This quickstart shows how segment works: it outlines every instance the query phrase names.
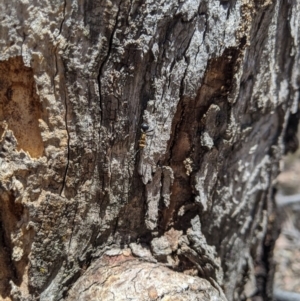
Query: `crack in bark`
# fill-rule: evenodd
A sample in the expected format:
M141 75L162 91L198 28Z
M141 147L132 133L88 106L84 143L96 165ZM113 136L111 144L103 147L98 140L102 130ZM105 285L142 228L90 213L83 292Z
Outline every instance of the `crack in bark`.
M65 91L64 99L65 101L65 120L67 136L67 162L63 179L62 187L60 192L60 196L62 196L62 194L65 188L67 175L68 170L70 162L70 133L68 127L68 120L67 116L68 112L68 106L66 94L66 89Z
M186 57L186 53L189 48L190 44L195 32L195 30L194 30L187 45L187 46L184 51L184 55L183 55L187 64L184 74L181 80L180 87L179 96L180 94L180 99L178 105L178 106L181 105L182 106L180 115L180 119L178 123L176 124L175 128L175 132L172 138L172 142L170 145L169 151L168 166L169 164L170 166L172 157L173 149L176 143L176 138L180 130L180 127L183 120L184 116L185 107L182 99L183 97L184 85L184 81L186 77L187 73L187 70L189 65L188 60Z
M142 267L131 280L131 282L135 283L134 284L134 288L136 293L137 293L136 286L136 281L133 281L136 279L143 269Z
M65 89L65 95L64 99L65 107L65 120L67 136L67 162L64 174L63 179L62 187L59 194L61 197L65 188L67 175L69 167L70 159L70 134L68 126L68 109L67 92ZM56 77L58 73L57 54L57 50L58 46L57 45L54 49L55 65L55 73L53 79L54 96L55 94L56 96L55 77ZM63 20L61 22L59 29L59 33L56 37L55 39L56 39L60 36L65 19L66 15L66 12L67 0L64 0L63 16Z
M65 14L66 8L66 4L67 4L66 2L68 1L64 0L63 13L63 18L59 27L59 32L57 36L54 38L57 39L61 34L63 25L65 21L66 12Z
M180 131L180 128L184 118L185 107L182 99L180 95L180 100L178 104L178 107L180 107L180 115L179 120L175 126L175 130L173 136L170 140L172 141L170 145L169 151L169 155L167 161L169 166L170 164L171 166L171 162L173 155L173 150L176 144L177 139L176 138L178 135ZM182 86L182 82L181 80L181 84Z
M68 247L68 251L70 251L71 243L73 237L74 227L76 217L78 209L79 201L77 200L75 211L74 216L72 223L72 228L69 242Z
M99 71L97 78L99 91L99 98L100 104L99 102L100 108L100 122L102 125L103 121L103 101L101 93L102 87L101 81L101 77L103 74L104 65L106 64L108 60L112 50L114 36L117 28L119 15L121 10L121 8L122 0L121 0L119 4L118 10L117 13L115 20L115 23L109 40L107 53L103 61L100 66Z
M205 40L208 29L208 17L207 13L203 13L203 14L205 17L205 23L204 27L203 36L202 42L200 46L202 46L204 44L204 40ZM196 58L198 54L199 53L197 53Z
M84 291L79 292L79 294L81 294L85 292L91 288L93 286L98 284L97 280L96 282L95 280L93 283L83 290Z

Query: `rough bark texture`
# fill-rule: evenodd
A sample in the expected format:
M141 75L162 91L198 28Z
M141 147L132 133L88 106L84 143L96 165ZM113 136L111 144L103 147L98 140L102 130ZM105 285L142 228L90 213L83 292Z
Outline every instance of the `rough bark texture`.
M272 266L269 260L272 251L274 228L273 202L271 184L278 171L278 162L286 146L293 148L299 97L299 29L300 0L268 0L108 0L22 1L2 0L0 4L0 103L1 138L0 147L1 212L0 245L0 295L3 300L231 300L268 300L272 293ZM144 121L151 131L146 134L146 146L141 149L141 125Z
M300 189L299 185L300 173L300 150L298 147L298 151L285 157L283 161L283 170L277 178L276 188L277 188L276 198L277 210L277 217L281 224L281 231L274 248L274 259L276 263L276 269L274 279L274 284L275 292L274 296L276 301L287 301L300 300L300 222L299 218L300 214ZM298 140L300 137L300 132L298 126Z

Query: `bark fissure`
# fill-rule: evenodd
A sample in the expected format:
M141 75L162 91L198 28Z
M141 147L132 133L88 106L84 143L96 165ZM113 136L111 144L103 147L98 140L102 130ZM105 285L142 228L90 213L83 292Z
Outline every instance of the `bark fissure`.
M69 241L68 246L70 251L73 236L75 227L76 226L75 221L77 217L78 208L79 204L78 201L76 201L75 208L74 216L71 224L71 228L70 230L71 232Z
M54 94L56 97L57 93L56 95L56 90L55 77L56 77L58 73L58 69L57 54L57 47L55 47L53 52L54 52L55 67L55 71L53 77L53 84Z
M63 9L63 18L60 25L59 29L59 33L56 38L60 36L62 31L66 16L66 10L67 0L64 0Z
M108 41L108 47L106 55L101 64L99 70L97 79L98 83L99 92L100 110L100 115L101 117L100 119L101 125L104 121L104 114L103 109L104 111L102 92L103 94L102 87L101 78L103 75L104 67L107 62L108 62L109 58L112 53L113 45L113 40L117 29L119 16L121 9L122 0L119 2L118 9L115 19L115 23Z
M67 161L64 173L63 178L62 186L60 191L60 195L61 197L63 193L66 185L67 176L70 163L70 150L71 152L70 143L70 134L68 126L68 104L67 95L67 91L65 90L64 98L65 112L65 122L67 137Z

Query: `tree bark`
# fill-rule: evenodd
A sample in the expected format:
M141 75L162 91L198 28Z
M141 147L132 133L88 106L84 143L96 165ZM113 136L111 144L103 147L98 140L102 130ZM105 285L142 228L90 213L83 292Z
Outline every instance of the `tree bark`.
M155 0L14 1L4 0L0 3L1 25L0 38L0 112L1 130L0 153L1 207L0 250L0 295L3 300L256 300L271 300L273 266L271 258L276 228L272 184L279 170L278 163L283 153L296 147L295 136L298 119L299 87L299 33L300 1L266 0Z

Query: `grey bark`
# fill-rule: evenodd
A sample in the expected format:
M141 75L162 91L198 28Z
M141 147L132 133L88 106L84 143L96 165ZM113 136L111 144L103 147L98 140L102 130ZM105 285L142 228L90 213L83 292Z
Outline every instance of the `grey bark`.
M291 292L279 290L275 290L274 294L275 296L275 301L296 301L300 300L300 294L298 293Z
M224 1L192 0L148 0L20 1L2 0L0 4L1 23L0 40L0 112L1 130L0 175L1 185L0 296L5 300L265 300L272 299L272 246L276 230L272 183L278 172L278 163L283 153L295 146L294 137L298 115L299 89L299 27L300 1L238 0ZM151 132L146 133L146 146L141 148L141 123L147 123Z

